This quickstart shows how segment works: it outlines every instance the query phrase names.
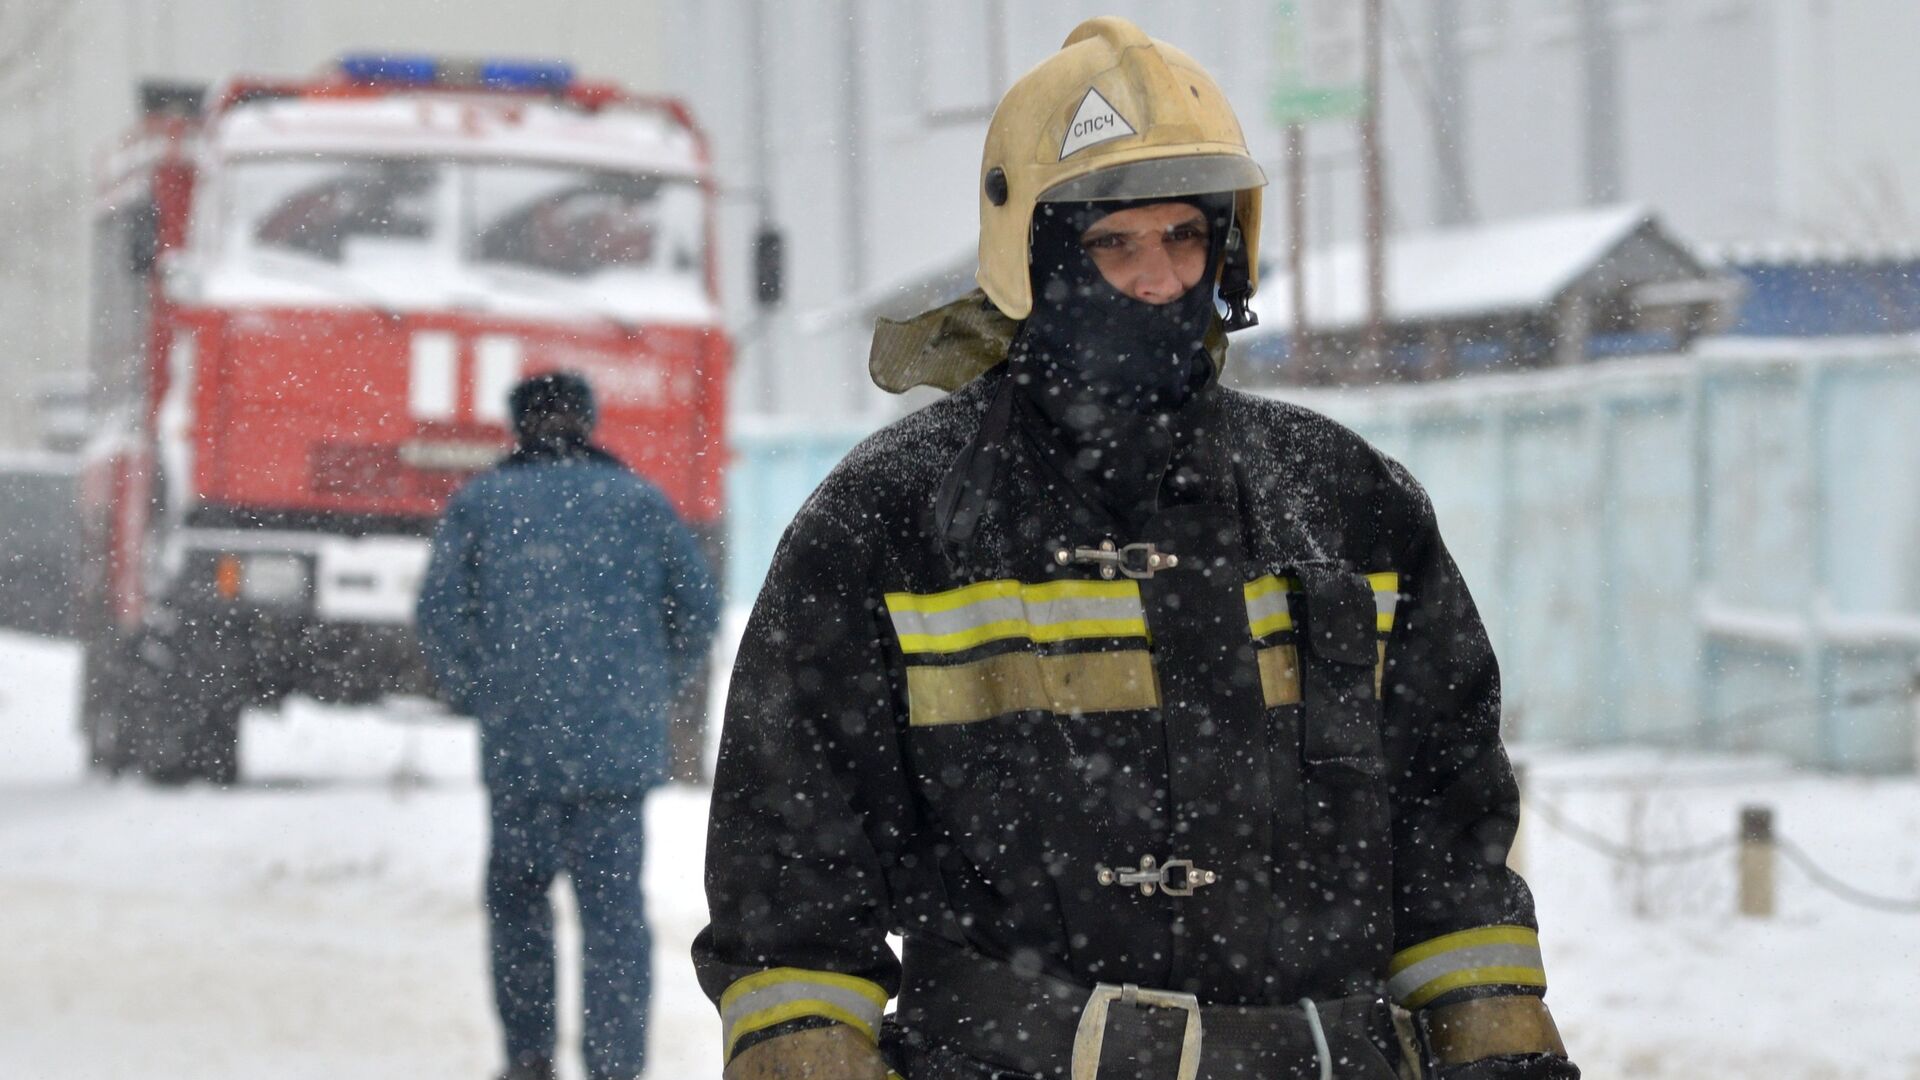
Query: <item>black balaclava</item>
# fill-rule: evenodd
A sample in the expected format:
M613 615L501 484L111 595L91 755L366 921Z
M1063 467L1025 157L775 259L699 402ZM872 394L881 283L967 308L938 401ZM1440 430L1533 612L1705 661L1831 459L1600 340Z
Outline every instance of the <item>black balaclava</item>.
M1150 415L1179 409L1213 373L1204 338L1215 317L1215 284L1232 218L1233 194L1223 193L1172 198L1037 204L1031 241L1032 311L1013 342L1013 375L1036 405L1069 437L1086 433L1111 412ZM1079 240L1086 228L1115 211L1167 202L1184 203L1200 209L1208 219L1209 243L1206 267L1197 284L1172 302L1156 305L1131 298L1109 284Z
M1153 514L1173 450L1169 420L1214 374L1203 339L1216 316L1215 287L1232 223L1233 193L1131 200L1038 204L1031 239L1032 313L1021 324L1010 347L1008 378L990 403L979 433L962 451L937 490L935 511L943 539L959 548L968 544L990 503L1011 439L1025 439L1036 449L1043 466L1084 502L1130 528ZM1108 283L1079 241L1086 228L1113 211L1167 202L1188 203L1208 216L1209 244L1206 268L1197 284L1170 303L1158 306L1128 297Z

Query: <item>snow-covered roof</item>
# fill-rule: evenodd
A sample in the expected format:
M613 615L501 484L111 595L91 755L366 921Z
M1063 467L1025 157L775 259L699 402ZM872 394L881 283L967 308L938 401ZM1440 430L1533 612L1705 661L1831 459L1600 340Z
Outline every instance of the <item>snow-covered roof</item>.
M1899 237L1855 240L1783 239L1762 242L1722 244L1701 249L1701 253L1709 262L1726 267L1746 265L1805 266L1841 264L1912 262L1920 261L1920 239Z
M614 108L588 113L559 104L523 98L415 94L373 99L297 99L254 103L227 112L209 134L212 151L222 157L318 153L459 157L539 161L671 175L697 175L702 171L695 135L658 110Z
M1387 242L1386 312L1389 323L1416 323L1541 309L1643 226L1653 221L1652 211L1641 205L1618 206L1393 236ZM1366 266L1363 244L1356 242L1308 253L1305 275L1309 324L1319 330L1337 330L1362 325L1366 318ZM1262 280L1253 307L1269 331L1286 332L1292 320L1290 275L1283 270Z

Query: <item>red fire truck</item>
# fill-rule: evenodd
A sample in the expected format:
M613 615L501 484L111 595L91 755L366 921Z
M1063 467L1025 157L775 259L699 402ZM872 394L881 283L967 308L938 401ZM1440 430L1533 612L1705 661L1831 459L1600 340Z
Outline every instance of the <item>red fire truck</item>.
M95 215L91 401L95 437L85 452L83 624L89 647L83 725L97 767L170 779L234 779L239 711L296 692L347 702L425 688L409 625L433 523L448 494L510 447L505 396L520 377L559 368L586 375L601 402L597 440L664 489L718 557L725 384L732 346L720 323L712 245L715 194L704 137L682 104L576 79L562 63L472 62L386 55L351 57L312 81L237 79L204 94L192 87L147 85L139 127L106 159Z

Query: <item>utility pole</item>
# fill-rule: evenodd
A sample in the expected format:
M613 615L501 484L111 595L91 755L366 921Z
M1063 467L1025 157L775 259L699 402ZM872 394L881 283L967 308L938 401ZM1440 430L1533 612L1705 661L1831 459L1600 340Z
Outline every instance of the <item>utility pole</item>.
M1585 114L1584 119L1585 194L1587 205L1599 206L1619 201L1623 189L1619 113L1619 66L1609 0L1581 0L1579 10Z
M1440 179L1435 222L1442 226L1470 225L1475 217L1466 160L1467 130L1463 62L1458 35L1460 0L1435 0L1430 23L1430 38L1433 49L1432 109L1434 114L1433 140L1436 176Z
M1306 281L1307 183L1305 163L1305 126L1297 121L1286 126L1285 159L1287 182L1287 213L1289 281L1292 319L1291 326L1292 364L1304 382L1324 382L1308 326Z
M750 153L757 192L758 218L755 229L756 259L773 225L772 187L774 171L770 149L771 141L769 82L769 61L766 24L769 14L767 0L752 0L749 16L749 44L752 73L749 84L749 96L754 136ZM763 412L774 412L779 400L772 330L775 316L764 302L756 306L751 335L755 376L754 385L756 403ZM756 281L756 294L763 294L764 286ZM756 273L764 273L765 268L756 266Z
M1365 331L1358 367L1369 379L1377 379L1383 370L1387 343L1386 327L1385 204L1379 128L1381 86L1382 0L1364 0L1363 62L1364 102L1360 123L1360 135L1364 196L1367 306Z
M869 210L865 185L865 148L861 69L862 6L860 0L843 0L841 75L842 149L844 153L844 181L842 207L844 222L844 285L848 296L857 295L867 282L865 220Z
M842 5L843 21L841 85L842 93L841 108L843 123L844 180L842 213L844 221L845 293L848 298L858 297L868 281L866 220L870 211L866 181L867 168L862 69L861 36L864 28L862 0L844 0ZM867 409L872 397L871 387L858 377L847 386L849 409L856 414Z

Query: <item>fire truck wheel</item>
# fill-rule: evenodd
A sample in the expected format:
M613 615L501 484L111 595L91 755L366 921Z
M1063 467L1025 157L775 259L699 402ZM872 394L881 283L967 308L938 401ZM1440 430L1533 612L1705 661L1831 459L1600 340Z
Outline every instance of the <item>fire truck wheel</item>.
M165 700L169 735L167 760L148 773L156 783L175 784L198 780L228 787L239 780L238 743L243 697L211 679L208 672L189 665L174 673L176 678Z
M246 684L239 680L217 643L186 636L154 651L155 686L149 699L154 714L144 727L153 734L144 748L142 770L153 783L174 786L199 779L226 787L239 779L238 742L241 712L247 697Z
M130 692L127 649L119 640L105 637L88 642L84 653L82 692L79 714L80 728L88 750L88 764L91 771L112 777L118 776L133 766L133 734L126 719L126 711Z

